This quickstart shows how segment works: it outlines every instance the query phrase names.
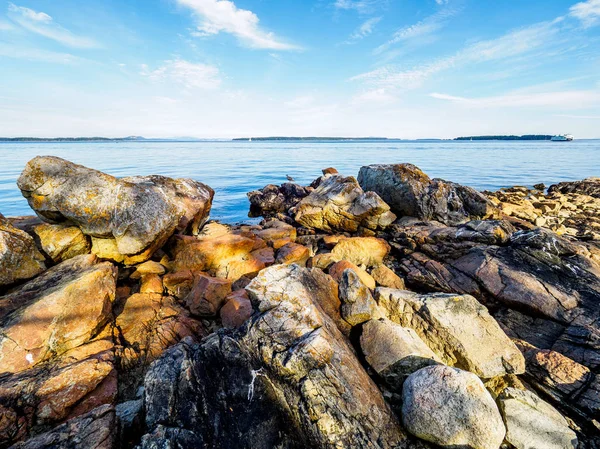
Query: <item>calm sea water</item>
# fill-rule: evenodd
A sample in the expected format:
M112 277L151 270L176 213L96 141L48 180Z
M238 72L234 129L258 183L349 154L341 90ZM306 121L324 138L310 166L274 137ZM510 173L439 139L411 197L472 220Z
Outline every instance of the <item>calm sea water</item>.
M334 166L343 174L357 176L360 166L377 163L398 163L409 162L418 166L431 176L453 181L482 190L517 185L530 186L539 182L552 183L600 175L600 140L582 140L568 143L536 142L462 142L454 141L432 142L397 141L375 142L148 142L114 143L0 143L0 212L7 216L32 214L16 185L16 181L26 162L37 155L54 155L118 176L159 174L174 177L189 177L210 185L217 192L211 217L230 223L249 221L247 217L249 206L245 193L270 183L275 184L286 182L286 175L291 175L298 183L307 184L319 175L322 168Z

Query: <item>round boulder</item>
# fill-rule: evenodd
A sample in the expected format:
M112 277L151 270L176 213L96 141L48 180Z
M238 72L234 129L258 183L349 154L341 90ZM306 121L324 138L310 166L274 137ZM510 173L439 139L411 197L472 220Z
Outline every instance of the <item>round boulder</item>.
M443 447L461 447L473 449L499 449L505 436L506 430L500 413L493 399L479 378L472 373L441 365L424 367L409 376L403 386L402 420L406 429L415 436Z

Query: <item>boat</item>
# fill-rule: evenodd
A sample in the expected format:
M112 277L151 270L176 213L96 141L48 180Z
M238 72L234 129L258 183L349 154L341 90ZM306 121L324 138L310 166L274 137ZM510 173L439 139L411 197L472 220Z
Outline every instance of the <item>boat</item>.
M551 138L551 141L573 141L575 137L569 134L565 134L563 135L556 135Z

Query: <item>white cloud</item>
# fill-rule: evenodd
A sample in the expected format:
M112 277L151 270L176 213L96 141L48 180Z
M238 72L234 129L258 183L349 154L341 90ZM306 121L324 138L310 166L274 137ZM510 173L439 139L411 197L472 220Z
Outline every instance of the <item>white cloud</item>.
M600 0L586 0L588 1L581 2L574 5L570 8L570 15L580 20L584 27L590 27L600 23Z
M387 89L383 88L378 88L364 91L352 97L351 103L355 105L361 105L370 103L381 104L386 104L394 102L396 99L396 97L390 94Z
M350 81L362 81L372 86L402 89L412 89L421 87L426 80L438 73L454 67L459 67L464 65L489 61L498 61L526 54L538 49L549 43L551 38L560 31L556 25L561 19L550 22L543 22L524 28L512 31L496 39L477 42L466 47L453 55L441 58L425 64L408 69L396 66L385 66L369 72L352 77Z
M522 107L568 107L572 104L572 108L579 109L588 106L600 106L600 91L588 90L573 90L569 91L563 91L545 92L525 94L515 93L504 95L479 98L468 98L438 93L431 93L430 97L441 100L448 101L471 107L485 108Z
M96 41L90 38L74 34L56 23L50 15L42 12L37 12L29 8L24 7L9 3L8 6L8 17L14 22L20 26L31 32L56 41L66 46L74 48L96 48L100 46Z
M193 63L180 59L166 60L162 66L154 70L150 70L146 64L142 66L141 74L154 81L171 81L182 85L188 88L193 88L209 90L217 89L221 84L220 70L217 67L205 64L197 63Z
M458 9L452 8L445 8L415 24L402 28L395 32L393 36L385 43L375 49L374 53L378 54L386 50L391 46L398 43L428 36L430 36L444 27L450 18L457 14ZM438 2L441 5L445 3Z
M335 8L343 10L355 10L361 14L365 14L373 11L383 4L387 3L387 0L336 0L334 4Z
M351 35L346 43L351 43L358 40L362 39L368 36L373 33L375 26L381 21L382 17L374 17L367 20L360 25Z
M571 118L575 119L590 120L600 120L600 115L596 116L584 115L561 114L556 114L553 116L558 117Z
M190 8L199 20L197 31L192 34L199 37L213 35L223 32L231 34L238 38L244 44L251 48L278 50L289 50L300 49L296 46L282 41L271 32L264 31L259 25L259 18L251 11L237 8L233 2L228 0L177 0L178 4Z
M13 29L13 27L10 23L0 20L0 31L8 31Z

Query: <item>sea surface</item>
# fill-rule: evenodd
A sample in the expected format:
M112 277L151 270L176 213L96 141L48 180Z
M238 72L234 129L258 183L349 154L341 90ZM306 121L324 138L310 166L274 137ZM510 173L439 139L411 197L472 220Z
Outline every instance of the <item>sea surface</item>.
M248 222L249 204L245 193L270 184L286 183L286 175L293 177L296 182L306 185L321 174L321 168L336 167L342 174L357 176L359 168L364 165L379 163L412 163L424 170L428 175L468 185L480 190L492 190L515 185L531 186L540 182L549 185L560 181L577 180L592 176L600 176L600 140L580 140L566 143L543 141L448 141L308 142L204 142L160 142L0 143L0 212L6 216L28 215L32 212L16 185L16 181L27 161L38 155L54 155L119 177L137 175L159 174L174 177L188 177L209 184L216 192L211 218L229 223Z

